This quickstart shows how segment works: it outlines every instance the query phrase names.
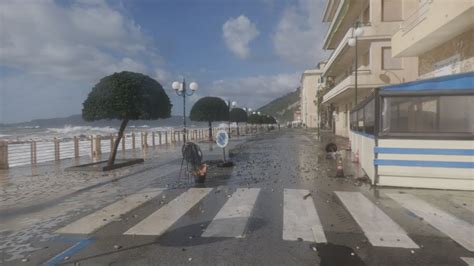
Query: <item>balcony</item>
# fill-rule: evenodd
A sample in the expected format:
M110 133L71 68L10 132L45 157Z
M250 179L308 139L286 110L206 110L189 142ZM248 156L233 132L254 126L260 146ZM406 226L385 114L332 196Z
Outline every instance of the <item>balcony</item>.
M348 76L339 78L336 80L336 83L332 88L328 88L328 92L323 96L323 104L324 104L336 101L340 99L352 97L353 93L350 89L355 87L355 75L353 74ZM358 71L358 88L366 87L366 85L372 83L371 81L372 77L370 69L365 68L361 69L361 67ZM343 80L337 83L337 81L341 79Z
M343 71L348 68L346 67L352 64L354 56L354 48L348 47L348 40L352 37L354 28L349 28L340 42L334 51L333 51L324 67L323 72L323 76L337 76ZM362 27L364 31L364 35L358 38L358 51L361 52L369 50L372 42L383 41L390 41L390 34L382 34L381 31L386 33L386 29L382 27L373 27L370 25L366 25Z
M470 0L444 1L434 0L427 0L420 5L400 26L400 28L392 38L392 52L395 57L406 57L417 56L434 48L444 43L462 33L472 28L474 15L474 2Z

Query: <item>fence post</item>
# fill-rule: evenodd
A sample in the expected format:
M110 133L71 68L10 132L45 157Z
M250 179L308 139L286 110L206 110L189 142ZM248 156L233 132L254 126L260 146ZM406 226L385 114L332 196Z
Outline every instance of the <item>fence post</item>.
M125 140L126 142L125 138L126 140L126 134L124 133L121 139L122 145L122 151L125 152L126 148Z
M8 142L6 141L0 140L0 169L7 169L9 168L8 159Z
M152 146L155 147L155 133L153 130L152 135Z
M110 152L112 152L114 145L114 135L112 134L110 134Z
M79 157L79 141L77 137L78 136L74 136L74 157L77 158Z
M99 156L101 155L101 135L97 135L96 137L95 135L94 148L94 156L98 157Z
M158 131L159 143L159 145L162 145L162 132L160 131Z
M55 161L59 161L60 159L60 148L59 141L55 136L54 140L54 144L55 156Z
M94 158L94 139L93 135L90 135L90 139L91 143L90 144L90 148L91 158Z
M32 138L30 141L30 161L33 166L34 163L34 146Z
M136 146L135 141L135 133L136 132L132 131L132 150L135 150Z

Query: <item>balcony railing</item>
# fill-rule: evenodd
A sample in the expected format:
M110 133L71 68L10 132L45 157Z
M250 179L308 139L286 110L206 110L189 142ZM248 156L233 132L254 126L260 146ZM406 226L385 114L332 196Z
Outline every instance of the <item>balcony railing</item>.
M427 14L433 1L434 0L426 0L403 22L401 24L401 31L405 34L407 33L415 27L420 23L427 18Z

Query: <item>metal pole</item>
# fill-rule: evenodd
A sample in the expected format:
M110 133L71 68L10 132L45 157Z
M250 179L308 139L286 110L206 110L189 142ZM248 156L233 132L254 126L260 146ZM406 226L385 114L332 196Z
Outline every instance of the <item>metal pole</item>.
M354 108L357 104L357 100L358 84L358 49L357 45L358 41L358 37L356 35L355 38L355 90L354 103L355 101Z
M183 95L183 122L184 126L183 133L183 143L186 143L186 119L185 112L186 94L186 85L184 77L183 79L183 85L182 83L183 89L182 93Z

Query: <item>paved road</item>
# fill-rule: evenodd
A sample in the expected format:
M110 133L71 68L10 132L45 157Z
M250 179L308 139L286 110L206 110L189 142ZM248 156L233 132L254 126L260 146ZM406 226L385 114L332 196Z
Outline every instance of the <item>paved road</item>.
M216 170L205 185L186 188L181 186L165 187L170 178L177 178L177 163L169 163L157 169L149 170L121 179L119 183L94 189L83 196L85 201L115 188L135 187L117 197L96 202L95 208L84 206L84 210L40 230L53 237L30 241L35 249L22 258L5 261L6 266L12 264L121 265L348 265L474 265L473 197L471 193L412 189L385 189L375 188L356 179L358 175L335 179L335 161L327 159L314 133L300 130L284 130L256 136L231 151L235 167L228 170ZM53 213L59 204L45 209ZM350 167L345 165L347 174Z

